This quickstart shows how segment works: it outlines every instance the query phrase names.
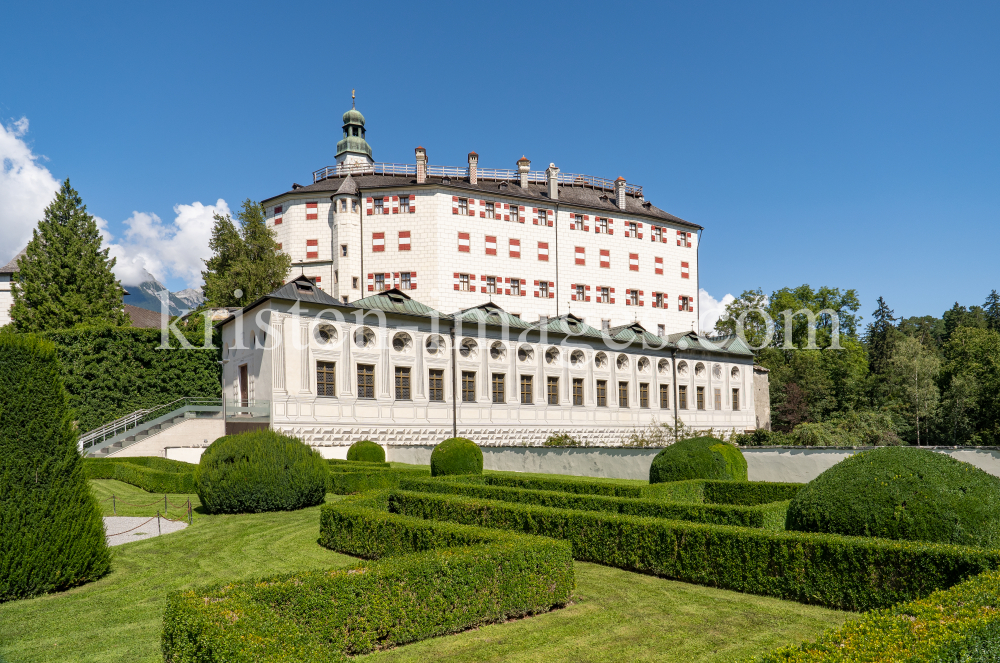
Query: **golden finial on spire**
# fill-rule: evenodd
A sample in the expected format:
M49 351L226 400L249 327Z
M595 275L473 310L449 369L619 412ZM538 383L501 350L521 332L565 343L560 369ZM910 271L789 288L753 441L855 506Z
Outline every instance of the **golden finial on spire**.
M352 109L356 108L355 107L355 89L352 89Z

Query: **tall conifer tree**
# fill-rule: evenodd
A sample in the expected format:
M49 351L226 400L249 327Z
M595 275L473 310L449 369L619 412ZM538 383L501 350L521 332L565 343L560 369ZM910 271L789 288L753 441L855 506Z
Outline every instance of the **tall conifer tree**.
M987 298L984 307L986 314L987 324L987 328L994 331L1000 332L1000 295L994 288Z
M887 372L894 347L895 334L899 331L894 326L895 319L893 310L888 307L881 295L877 301L877 308L873 315L873 321L867 327L865 339L869 357L869 365L871 373L877 375L882 375Z
M11 316L16 332L35 332L69 328L82 324L110 323L117 326L129 324L123 305L124 291L112 271L116 259L108 259L108 249L101 249L101 237L93 216L88 215L79 195L66 179L34 231L25 253L18 261L18 275L12 286L13 302Z
M248 199L243 202L241 210L236 214L239 224L238 228L230 217L216 214L210 244L213 256L205 261L206 269L202 273L205 283L203 289L207 302L214 306L245 306L283 285L291 260L290 256L280 251L272 232L266 225L264 208L261 204Z

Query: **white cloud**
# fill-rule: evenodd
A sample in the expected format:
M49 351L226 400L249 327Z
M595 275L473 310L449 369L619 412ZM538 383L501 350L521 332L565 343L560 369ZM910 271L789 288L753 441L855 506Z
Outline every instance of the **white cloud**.
M702 333L714 333L715 325L719 318L724 315L726 306L736 298L731 294L726 294L719 300L714 299L705 289L699 289L699 307L700 315L699 326Z
M213 224L213 215L217 213L224 215L231 213L226 201L220 199L213 205L205 205L199 202L176 205L173 210L176 216L172 222L165 223L156 214L134 211L130 217L123 222L126 228L124 235L119 242L111 242L105 226L100 225L109 247L109 255L118 259L114 271L123 284L129 285L141 283L151 275L162 283L174 278L181 279L190 287L199 287L202 283L201 272L204 268L203 259L210 258L211 252L208 246Z
M44 166L38 165L42 157L34 154L23 138L29 129L28 118L22 117L9 126L0 125L0 211L0 265L5 264L26 245L38 220L43 217L44 210L52 200L61 183Z

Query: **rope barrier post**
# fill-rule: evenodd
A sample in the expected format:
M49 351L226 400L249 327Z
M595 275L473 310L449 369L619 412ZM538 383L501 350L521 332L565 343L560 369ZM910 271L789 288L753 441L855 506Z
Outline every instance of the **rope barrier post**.
M164 514L166 514L168 510L167 494L164 494Z
M116 503L114 494L112 495L113 509L113 513L116 517L117 514L116 509Z
M190 498L188 498L187 509L188 509L189 525L192 525L193 523L192 507L191 506Z
M161 535L162 533L160 521L160 512L158 509L157 513L157 517L158 535Z

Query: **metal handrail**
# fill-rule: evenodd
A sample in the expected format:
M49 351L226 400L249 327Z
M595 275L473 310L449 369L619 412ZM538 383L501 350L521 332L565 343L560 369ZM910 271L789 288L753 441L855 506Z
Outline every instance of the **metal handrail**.
M343 163L325 167L313 172L313 183L332 177L338 177L350 174L355 175L370 174L416 176L416 164L404 164L377 162L372 164L362 163ZM581 174L567 173L559 173L556 180L560 183L579 186L588 186L609 190L615 190L615 180ZM519 181L520 172L512 169L477 168L477 178L487 180ZM469 167L457 167L434 165L426 165L427 176L446 177L469 178ZM530 183L547 183L546 171L528 171L527 178ZM625 193L639 197L643 197L643 186L625 183Z
M168 403L151 408L141 409L87 432L78 438L78 448L84 450L130 429L137 428L140 424L177 409L186 405L221 406L221 399L214 399L190 397L182 397Z

